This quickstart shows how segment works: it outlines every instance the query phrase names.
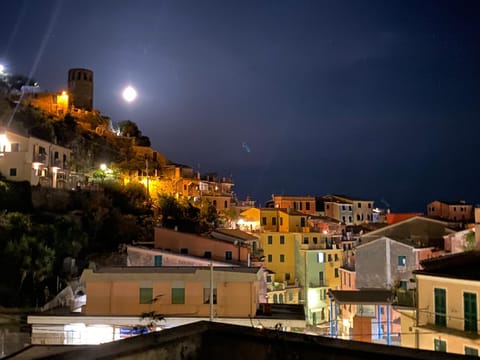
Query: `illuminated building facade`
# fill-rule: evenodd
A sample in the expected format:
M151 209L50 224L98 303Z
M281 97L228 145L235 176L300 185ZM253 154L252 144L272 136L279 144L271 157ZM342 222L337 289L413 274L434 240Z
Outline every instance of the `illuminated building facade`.
M22 135L9 129L0 129L0 172L7 180L16 181L27 181L33 186L38 185L56 188L71 188L69 176L69 163L71 159L71 150L61 146L36 138Z

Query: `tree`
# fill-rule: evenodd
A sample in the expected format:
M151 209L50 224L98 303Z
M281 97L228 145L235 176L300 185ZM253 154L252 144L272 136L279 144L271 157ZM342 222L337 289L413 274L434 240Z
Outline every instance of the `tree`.
M471 230L465 236L465 249L466 251L470 251L475 250L476 246L476 243L475 232Z
M119 124L120 132L122 136L131 137L137 138L141 136L141 132L138 127L136 123L130 120L124 120L126 121L121 121Z

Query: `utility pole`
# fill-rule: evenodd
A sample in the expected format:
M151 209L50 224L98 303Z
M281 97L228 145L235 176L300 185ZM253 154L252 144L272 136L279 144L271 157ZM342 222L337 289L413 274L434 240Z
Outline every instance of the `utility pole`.
M214 293L213 288L214 283L213 278L213 263L214 262L210 261L210 283L209 306L209 315L210 313L209 320L212 321L213 321L213 311L214 313L213 307L214 301L213 297Z

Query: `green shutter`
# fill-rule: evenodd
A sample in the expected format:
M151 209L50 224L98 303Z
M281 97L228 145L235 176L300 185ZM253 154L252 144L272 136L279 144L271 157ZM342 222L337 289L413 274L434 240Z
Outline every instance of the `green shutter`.
M434 297L435 305L435 325L440 326L446 326L446 291L445 289L441 289L435 288L434 293L435 291L435 299Z
M446 341L438 339L434 339L434 350L437 351L442 352L446 352Z
M172 288L171 296L172 298L172 304L185 304L185 289L183 288Z
M475 356L479 356L479 354L478 349L465 346L465 355Z
M140 288L139 291L139 303L142 304L150 304L152 303L153 295L153 289L151 288Z
M158 267L161 267L162 265L162 255L156 255L154 258L154 265Z
M468 331L477 332L477 301L475 293L471 293L465 292L464 295L464 330Z

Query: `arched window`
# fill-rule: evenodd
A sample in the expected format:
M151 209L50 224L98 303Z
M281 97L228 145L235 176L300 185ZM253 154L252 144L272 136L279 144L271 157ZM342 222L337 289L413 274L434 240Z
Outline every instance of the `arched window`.
M273 303L275 303L276 304L278 300L277 295L278 294L274 294L273 297Z
M280 294L279 297L279 303L282 304L284 303L283 294Z

